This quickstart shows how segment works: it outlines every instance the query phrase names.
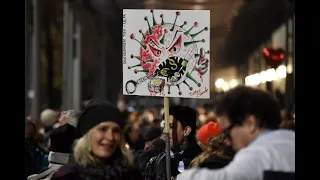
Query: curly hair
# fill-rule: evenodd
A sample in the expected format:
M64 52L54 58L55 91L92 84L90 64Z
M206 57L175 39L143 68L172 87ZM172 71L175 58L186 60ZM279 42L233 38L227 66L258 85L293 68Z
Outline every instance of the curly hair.
M199 167L200 164L205 160L210 157L216 157L224 159L232 159L234 155L234 153L231 149L226 146L224 140L225 140L225 136L223 133L214 137L209 140L209 144L208 149L193 159L190 164L189 167Z
M281 121L280 107L277 102L276 99L266 92L259 89L245 86L239 86L232 89L227 92L218 102L216 108L216 112L217 116L227 116L231 123L242 124L245 119L248 115L254 115L256 118L260 128L274 129L278 129Z

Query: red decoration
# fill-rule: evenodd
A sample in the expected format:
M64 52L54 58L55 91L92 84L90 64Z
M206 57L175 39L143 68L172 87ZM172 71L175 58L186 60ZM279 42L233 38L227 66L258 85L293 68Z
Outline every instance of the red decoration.
M263 53L262 51L263 56L265 59L268 65L269 65L273 68L276 68L284 61L285 57L285 51L281 48L263 48Z

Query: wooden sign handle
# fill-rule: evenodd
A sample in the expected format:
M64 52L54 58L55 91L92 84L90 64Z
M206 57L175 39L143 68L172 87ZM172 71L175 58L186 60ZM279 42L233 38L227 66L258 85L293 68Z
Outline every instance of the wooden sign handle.
M167 179L170 180L171 178L171 164L170 149L171 151L170 144L170 138L169 129L170 131L169 124L169 99L168 97L164 97L164 115L165 127L164 132L166 136L165 140L166 146L166 169Z

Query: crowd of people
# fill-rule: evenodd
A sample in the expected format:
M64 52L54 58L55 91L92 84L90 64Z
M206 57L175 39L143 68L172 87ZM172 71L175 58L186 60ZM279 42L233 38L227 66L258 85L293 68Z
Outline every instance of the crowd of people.
M295 127L294 110L287 112L281 110L276 99L262 90L244 86L238 86L225 93L211 109L200 108L196 109L181 105L174 105L169 108L170 150L170 171L171 179L186 180L247 180L294 179L295 171ZM163 131L165 126L163 111L149 110L142 112L120 108L104 100L95 99L88 101L81 111L69 110L58 111L47 109L42 112L39 120L27 116L25 130L25 179L32 180L48 179L60 180L167 180L166 149L165 141L166 135Z

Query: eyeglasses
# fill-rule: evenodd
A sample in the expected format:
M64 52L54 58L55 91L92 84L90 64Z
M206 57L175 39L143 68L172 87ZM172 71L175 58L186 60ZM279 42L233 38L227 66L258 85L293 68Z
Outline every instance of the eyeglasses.
M229 127L223 130L223 134L225 135L225 140L231 140L231 136L230 133L232 129L237 123L232 123Z

